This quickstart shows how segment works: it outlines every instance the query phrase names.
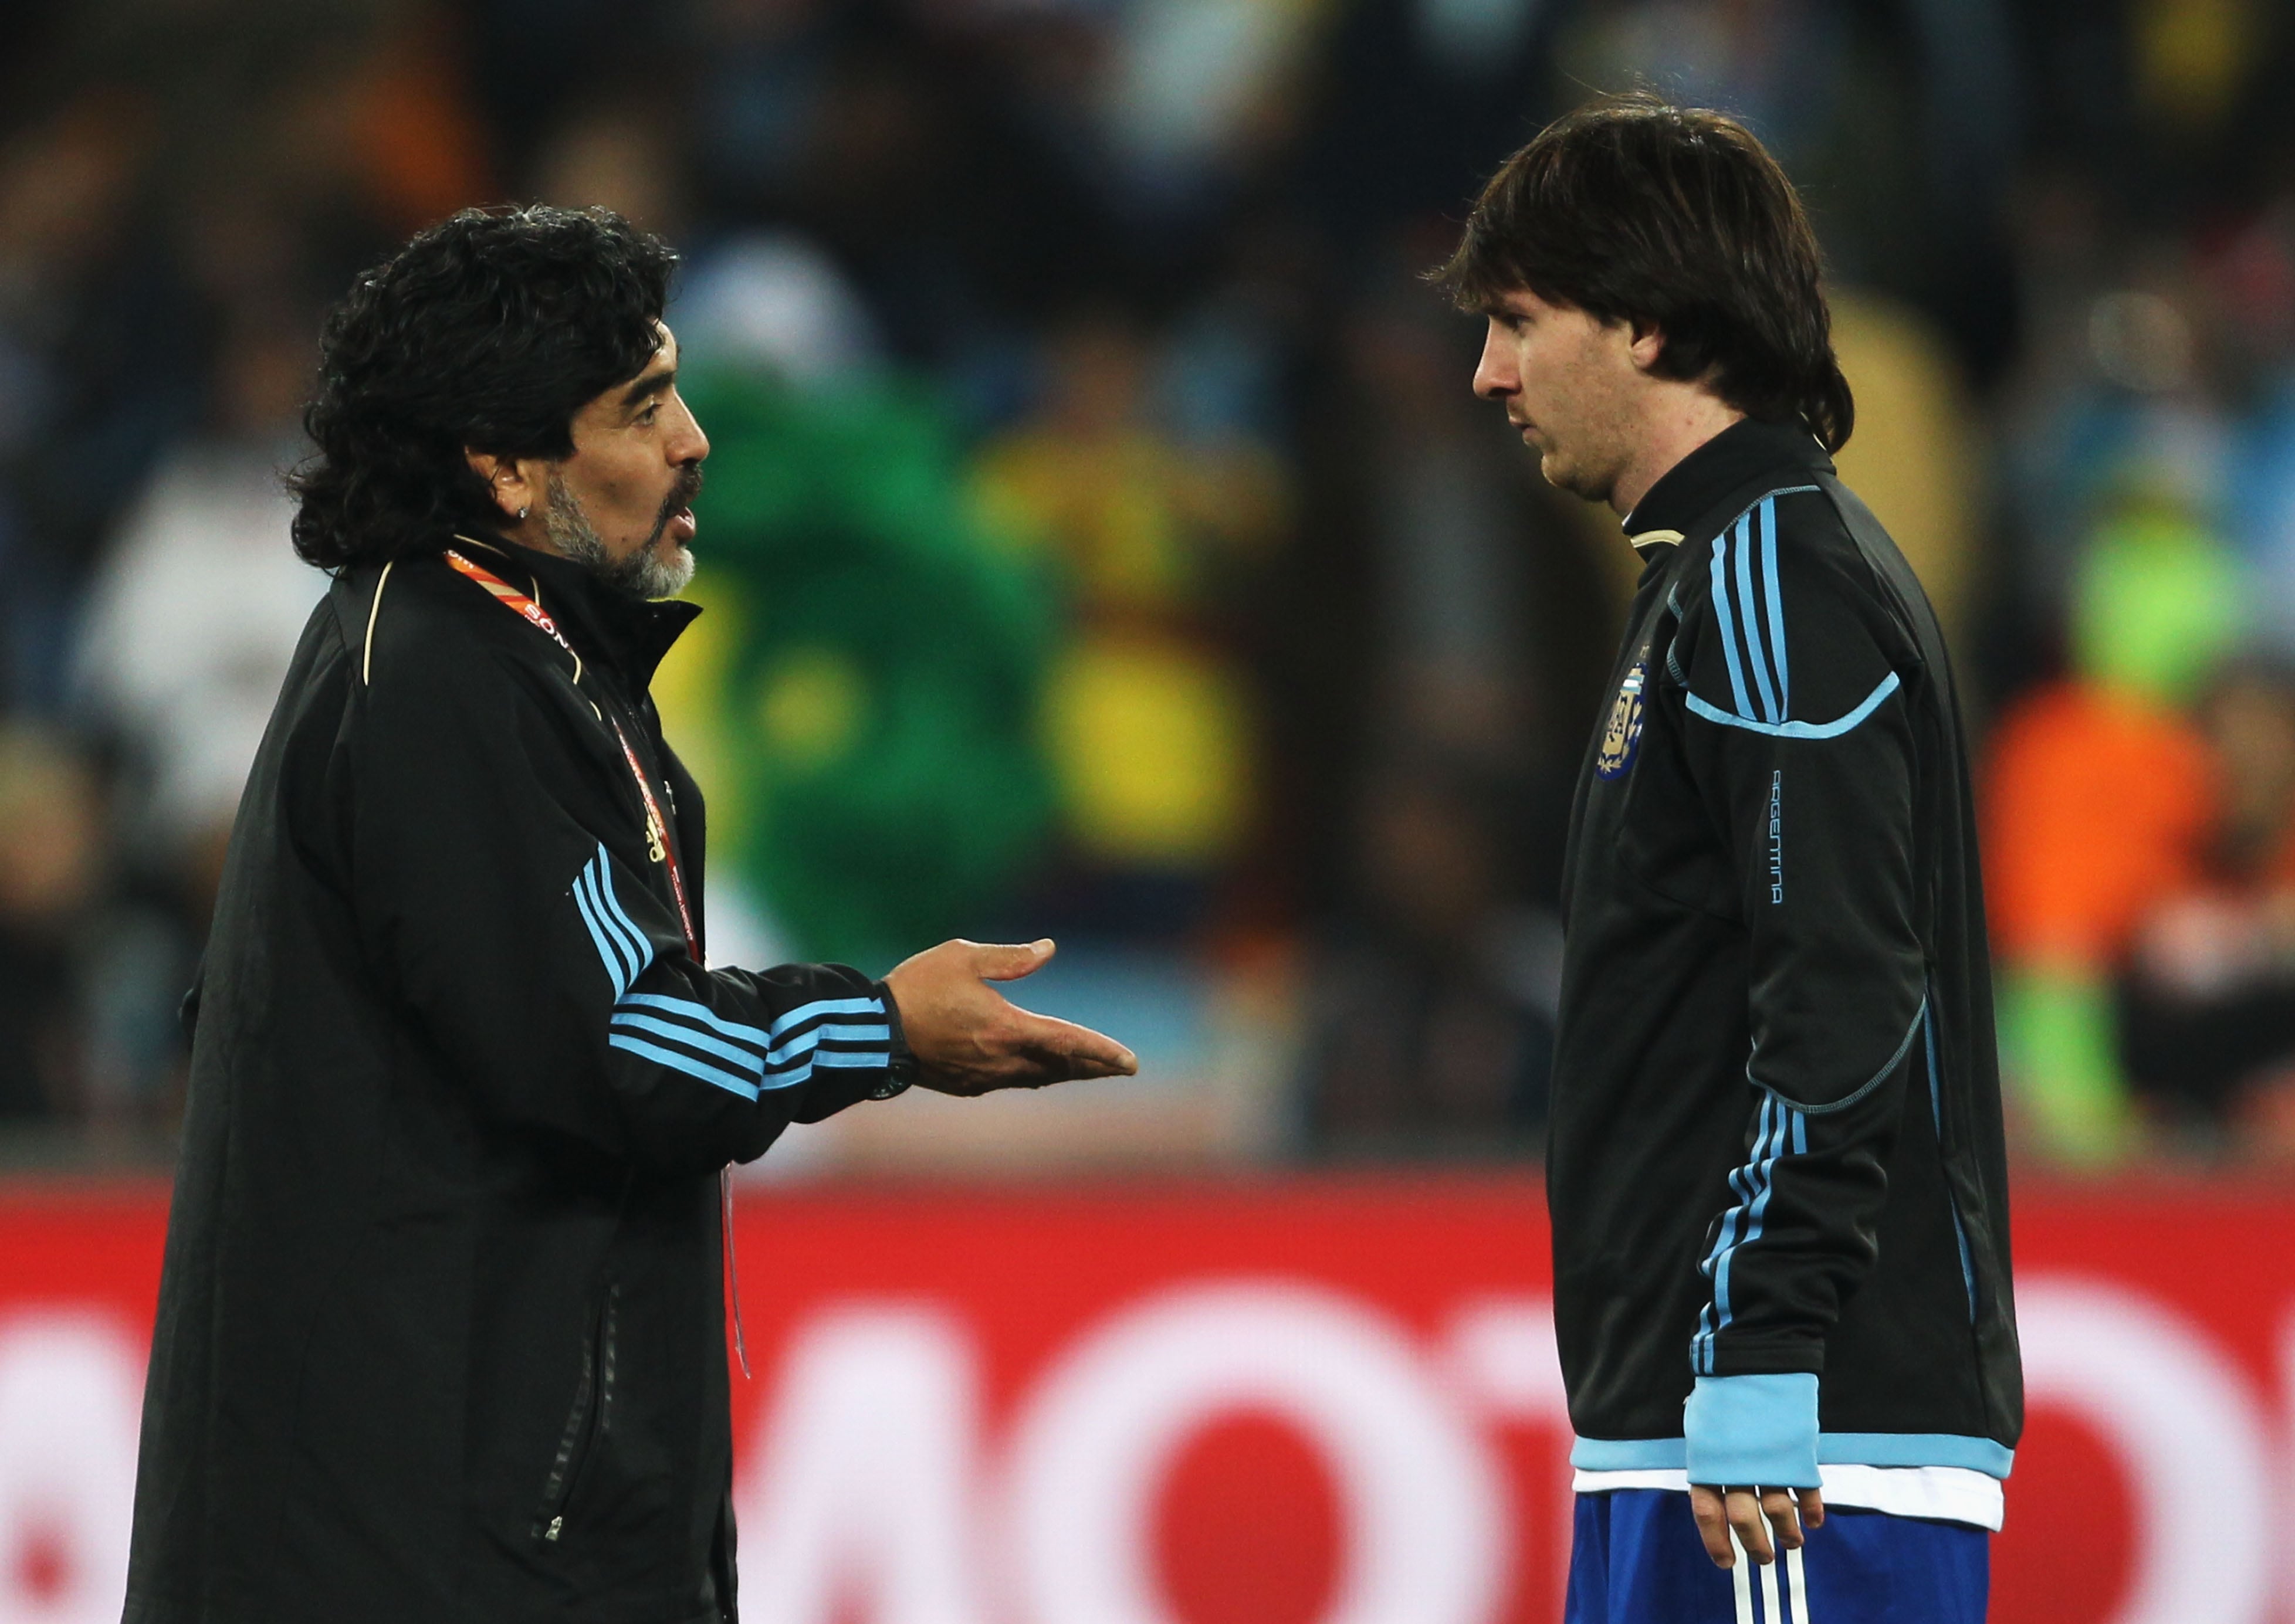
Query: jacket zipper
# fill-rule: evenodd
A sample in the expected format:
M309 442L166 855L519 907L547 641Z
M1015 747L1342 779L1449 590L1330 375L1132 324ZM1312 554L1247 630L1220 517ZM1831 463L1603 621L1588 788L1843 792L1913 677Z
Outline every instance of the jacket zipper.
M610 1285L598 1329L584 1344L581 1374L567 1424L544 1485L541 1509L532 1531L541 1543L557 1544L563 1535L566 1511L580 1473L600 1435L609 1428L615 1381L617 1325L619 1285Z

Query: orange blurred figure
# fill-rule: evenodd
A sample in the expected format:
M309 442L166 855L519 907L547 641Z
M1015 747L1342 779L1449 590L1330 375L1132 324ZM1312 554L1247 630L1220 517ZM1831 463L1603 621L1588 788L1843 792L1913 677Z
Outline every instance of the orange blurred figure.
M2139 922L2163 899L2195 882L2200 845L2214 820L2217 792L2213 759L2202 736L2183 715L2125 691L2067 681L2034 695L2004 719L1993 741L1984 828L1989 913L1997 946L2010 961L2107 966L2124 960Z

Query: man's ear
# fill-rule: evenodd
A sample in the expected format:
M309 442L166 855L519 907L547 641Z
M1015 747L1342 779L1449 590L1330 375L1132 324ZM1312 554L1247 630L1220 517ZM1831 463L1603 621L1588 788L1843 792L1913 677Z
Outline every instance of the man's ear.
M536 465L465 448L466 463L486 482L496 505L505 516L514 521L524 521L531 507L542 498Z
M1629 323L1629 355L1637 369L1646 374L1652 371L1664 351L1666 340L1662 331L1655 323L1636 320Z

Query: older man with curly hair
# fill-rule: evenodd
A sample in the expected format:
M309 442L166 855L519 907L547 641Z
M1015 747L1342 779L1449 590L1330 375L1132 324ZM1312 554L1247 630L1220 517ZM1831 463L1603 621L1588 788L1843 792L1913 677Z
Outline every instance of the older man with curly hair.
M959 1094L1131 1071L1132 1056L1107 1037L1017 1010L983 983L1035 969L1051 948L942 943L878 979L836 964L711 969L704 953L702 796L662 736L648 683L696 608L666 599L688 581L706 438L677 393L678 343L662 321L673 252L611 214L537 208L458 214L361 277L327 328L293 534L298 552L334 578L306 630L242 801L199 985L189 1100L146 1400L126 1619L132 1624L499 1624L532 1620L724 1624L735 1618L723 1171L762 1155L783 1128L918 1085Z

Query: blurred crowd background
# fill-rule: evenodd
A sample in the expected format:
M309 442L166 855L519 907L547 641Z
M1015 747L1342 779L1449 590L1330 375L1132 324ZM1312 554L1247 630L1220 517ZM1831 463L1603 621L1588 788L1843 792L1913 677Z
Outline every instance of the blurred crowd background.
M1829 254L1838 345L1860 405L1842 471L1891 526L1942 610L1975 715L2004 1041L2020 1156L2084 1169L2152 1161L2295 1167L2295 12L2275 0L8 0L0 32L0 1159L164 1163L184 1087L176 1005L192 974L238 791L300 624L326 583L291 555L282 491L323 312L358 269L455 207L513 200L612 207L676 243L688 395L714 442L694 595L708 610L660 680L670 730L712 796L711 953L730 963L834 957L875 971L943 935L1062 941L1030 1002L1110 1026L1141 1051L1147 1074L1007 1103L903 1099L801 1132L765 1169L1036 1168L1282 1160L1536 1156L1561 944L1555 903L1564 817L1634 567L1612 517L1556 496L1468 379L1481 332L1425 288L1481 179L1546 119L1596 92L1641 86L1744 117L1801 184Z

